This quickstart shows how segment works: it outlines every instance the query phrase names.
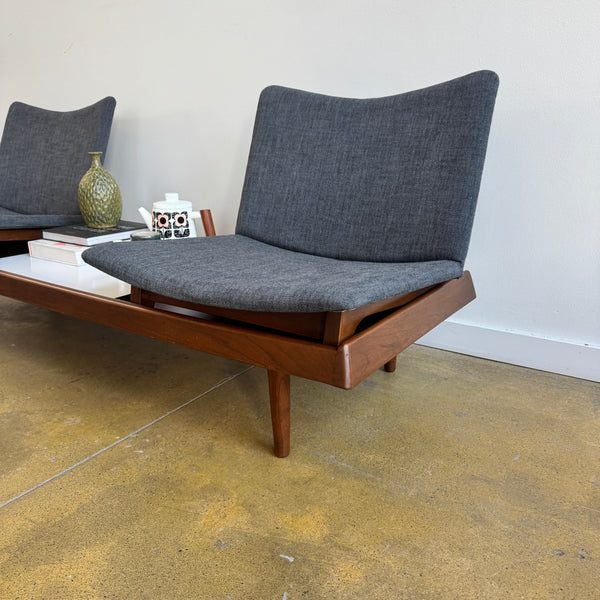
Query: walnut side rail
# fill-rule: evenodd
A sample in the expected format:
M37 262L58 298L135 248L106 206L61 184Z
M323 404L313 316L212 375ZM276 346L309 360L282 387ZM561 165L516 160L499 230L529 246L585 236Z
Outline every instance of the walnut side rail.
M383 309L381 303L373 304L375 322L353 333L347 328L350 321L355 329L365 316L374 314L362 306L352 318L352 311L326 314L322 339L311 339L300 335L270 328L268 320L259 325L244 323L235 312L221 311L216 317L204 318L185 315L130 300L108 298L0 271L0 294L70 316L264 368L268 371L275 454L280 457L288 456L290 441L290 374L346 389L353 388L379 368L393 369L396 355L476 297L470 274L466 272L459 278L402 298L400 306ZM134 289L132 299L144 297ZM331 322L337 323L332 332ZM315 318L324 319L322 313Z

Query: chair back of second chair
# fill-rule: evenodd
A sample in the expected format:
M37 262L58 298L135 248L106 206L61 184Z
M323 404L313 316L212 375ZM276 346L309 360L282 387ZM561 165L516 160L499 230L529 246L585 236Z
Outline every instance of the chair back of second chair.
M93 151L106 152L116 103L114 97L107 97L92 105L78 110L63 112L46 110L15 101L9 109L0 145L0 207L19 214L42 215L79 215L77 190L80 179L90 167L91 161L88 152Z

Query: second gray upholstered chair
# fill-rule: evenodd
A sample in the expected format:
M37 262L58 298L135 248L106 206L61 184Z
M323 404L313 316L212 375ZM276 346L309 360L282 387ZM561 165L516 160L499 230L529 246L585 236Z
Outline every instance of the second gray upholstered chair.
M80 179L90 167L91 160L87 152L96 151L106 153L116 102L113 97L108 97L86 108L65 112L47 110L15 101L9 108L0 144L0 240L33 239L40 236L38 231L44 228L82 222L77 199L77 190Z

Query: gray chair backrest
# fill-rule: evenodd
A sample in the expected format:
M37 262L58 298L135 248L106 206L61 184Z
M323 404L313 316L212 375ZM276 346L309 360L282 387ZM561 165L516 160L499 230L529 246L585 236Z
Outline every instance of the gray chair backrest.
M498 76L490 71L480 71L442 84L399 95L374 99L353 99L333 97L275 86L266 88L260 97L237 225L236 232L279 247L322 256L351 260L405 262L448 259L463 262L468 247L498 83Z
M0 145L0 206L23 214L78 214L77 188L81 178L92 164L88 151L106 152L116 102L113 97L108 97L88 107L68 112L50 111L15 101L9 108Z

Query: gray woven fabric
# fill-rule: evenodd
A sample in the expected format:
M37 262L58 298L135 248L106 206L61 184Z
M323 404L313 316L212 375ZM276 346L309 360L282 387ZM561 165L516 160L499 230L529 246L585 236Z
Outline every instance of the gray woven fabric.
M143 289L187 301L228 308L282 312L306 312L346 310L389 297L415 290L461 276L462 270L460 263L448 260L414 263L375 263L338 260L285 250L239 235L191 239L102 244L87 249L83 255L85 261L102 270Z
M56 227L65 225L81 223L82 219L81 214L75 215L40 215L20 214L0 207L0 229L46 228L47 227Z
M480 71L436 86L395 96L363 100L332 97L279 87L266 88L260 97L236 232L277 246L318 255L344 259L399 262L448 259L463 262L467 252L498 81L497 75L489 71Z
M101 151L105 156L116 102L114 98L108 97L88 107L68 112L49 111L19 102L13 103L9 109L0 145L0 207L18 214L19 218L8 218L6 211L0 211L0 228L44 227L72 223L75 215L81 221L77 198L77 190L80 179L92 164L88 151ZM44 215L51 215L45 220Z

